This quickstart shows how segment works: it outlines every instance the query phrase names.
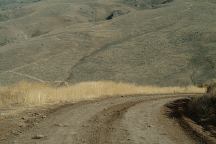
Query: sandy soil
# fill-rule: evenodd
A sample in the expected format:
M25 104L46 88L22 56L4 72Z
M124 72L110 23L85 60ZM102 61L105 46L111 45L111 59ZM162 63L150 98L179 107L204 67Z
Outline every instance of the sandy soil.
M83 102L65 106L49 114L49 115L36 125L24 131L17 135L12 135L7 139L0 141L1 143L14 144L65 144L116 144L183 144L191 144L196 143L179 125L176 121L168 118L163 110L165 104L169 101L188 96L189 95L143 95L131 97L132 96L126 96L93 101Z

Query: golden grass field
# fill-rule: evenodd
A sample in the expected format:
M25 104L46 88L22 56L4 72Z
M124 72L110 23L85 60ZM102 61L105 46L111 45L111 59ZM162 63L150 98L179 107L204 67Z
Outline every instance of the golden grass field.
M97 82L85 82L67 86L59 87L52 86L48 84L35 83L25 82L20 82L16 84L10 86L0 87L0 106L23 105L35 105L54 104L64 102L76 102L85 100L89 100L97 98L101 98L109 96L129 95L136 94L163 94L170 93L168 94L179 93L205 93L205 88L199 88L195 86L179 87L168 87L146 86L142 86L133 84L125 83L118 83L110 81L99 81Z

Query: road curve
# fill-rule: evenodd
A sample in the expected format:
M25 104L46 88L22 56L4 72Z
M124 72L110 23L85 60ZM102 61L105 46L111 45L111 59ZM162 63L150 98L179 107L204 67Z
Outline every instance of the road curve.
M172 120L166 117L163 110L163 106L169 101L188 96L188 95L141 95L139 96L129 96L110 98L88 102L79 103L62 108L51 114L43 121L33 128L24 132L20 135L12 138L5 143L11 144L183 144L192 144L196 142L189 137L181 128L175 120ZM42 138L34 139L34 135L42 135Z

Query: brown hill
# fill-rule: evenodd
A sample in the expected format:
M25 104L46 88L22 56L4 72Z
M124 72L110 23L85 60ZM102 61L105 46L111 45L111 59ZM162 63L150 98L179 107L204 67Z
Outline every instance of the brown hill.
M210 79L215 78L216 54L216 3L212 0L176 0L172 1L168 0L123 0L119 1L115 0L101 0L97 1L73 0L32 0L12 1L0 0L0 84L3 85L13 83L21 80L46 81L50 82L57 81L66 81L74 83L82 81L87 81L108 80L130 82L141 84L170 86L177 85L185 85L203 82ZM115 15L109 19L106 18Z

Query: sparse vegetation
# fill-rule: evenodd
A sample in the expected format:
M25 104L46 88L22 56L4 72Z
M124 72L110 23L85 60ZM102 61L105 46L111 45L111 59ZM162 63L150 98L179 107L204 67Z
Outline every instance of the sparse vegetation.
M215 27L216 19L214 18L216 14L215 5L211 4L212 0L208 0L208 2L198 1L155 0L122 0L118 2L114 0L108 1L86 1L85 3L78 1L58 0L54 3L49 0L41 0L41 2L35 3L39 0L0 0L0 9L3 20L8 15L9 20L1 22L1 31L0 46L4 46L5 50L1 50L0 61L0 81L1 85L12 84L22 80L56 81L60 79L72 83L76 83L88 81L93 81L108 80L118 82L135 83L141 85L174 86L194 85L215 77L216 66L216 36ZM129 7L127 4L147 7L148 10L141 11L134 7ZM105 19L112 19L108 21Z
M47 32L39 30L38 28L37 30L36 30L32 33L31 37L36 37L44 34L47 33Z
M213 81L210 81L204 84L204 87L208 88L207 89L206 93L207 93L208 96L212 96L212 97L216 96L216 80L211 80Z
M206 80L216 78L216 33L215 24L216 6L214 0L115 0L88 1L72 0L0 0L0 116L1 120L0 135L0 141L5 140L1 135L5 129L14 135L7 139L11 142L23 143L12 139L14 138L29 143L31 137L34 143L39 139L53 143L57 139L63 139L55 142L65 141L72 144L74 139L80 143L84 142L95 143L108 143L108 139L111 139L110 143L119 141L129 143L140 143L144 142L157 143L158 139L165 138L164 142L177 143L186 138L184 134L180 139L172 139L171 132L176 133L168 128L174 129L173 125L177 128L176 124L165 123L165 117L160 116L162 111L161 107L170 100L191 95L203 94L207 88L207 93L201 97L185 98L180 108L185 115L207 128L212 125L216 127L216 83L205 84L201 87L193 86ZM64 108L46 119L39 113L28 114L28 109L59 107L60 103ZM15 126L11 123L5 125L4 121L11 121L6 119L9 113L15 113L23 110L30 117L11 117L20 129L16 132L10 131ZM71 123L68 128L58 130L55 125L57 121ZM30 123L36 127L31 131L29 125L24 125L29 131L21 132L22 124ZM36 121L32 120L35 114L46 122L41 125ZM79 101L91 100L108 97L116 97L102 100L72 104ZM42 132L52 137L34 133L37 128L41 128L36 132ZM127 127L118 124L122 119ZM67 103L71 103L69 109L64 109ZM135 130L133 124L139 120ZM116 140L111 138L117 133ZM55 85L58 80L64 81ZM157 117L161 121L153 121ZM156 126L162 125L165 129ZM29 134L26 140L25 133ZM89 137L84 140L80 137ZM142 129L146 127L146 131Z
M9 44L9 40L6 38L0 38L0 46L3 46L7 44L8 42Z
M204 89L193 86L183 87L167 87L145 86L139 86L134 84L122 83L117 83L109 81L103 81L99 82L85 82L69 86L59 87L51 86L47 84L35 83L23 82L10 86L0 88L0 106L27 105L34 105L53 104L63 102L74 102L78 101L87 100L109 96L125 95L140 94L150 94L183 93L203 93Z
M0 14L0 22L8 20L10 18L6 15Z

